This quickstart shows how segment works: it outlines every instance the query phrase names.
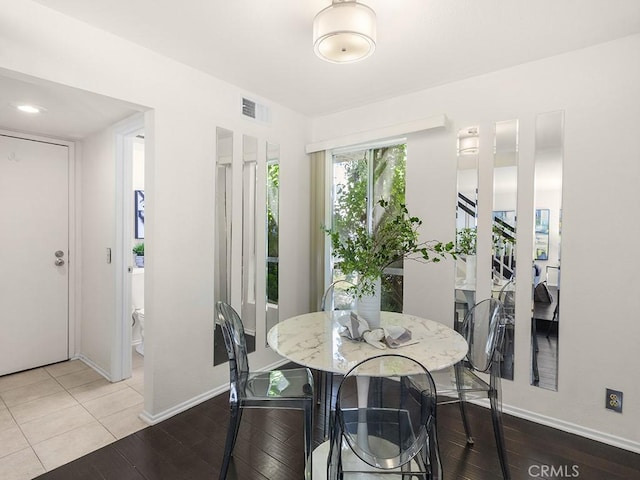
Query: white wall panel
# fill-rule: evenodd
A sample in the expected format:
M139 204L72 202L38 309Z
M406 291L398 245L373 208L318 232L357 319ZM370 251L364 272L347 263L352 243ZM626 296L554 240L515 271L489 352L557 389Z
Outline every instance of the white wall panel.
M529 293L521 289L518 293L519 322L516 328L515 382L503 381L504 402L516 413L640 452L640 386L632 359L636 357L640 328L637 318L637 293L640 287L640 259L633 246L639 236L637 185L640 180L637 125L640 114L640 64L637 60L640 49L640 36L636 35L608 43L354 109L314 119L311 142L344 136L364 129L373 130L387 125L390 117L399 123L444 113L450 121L451 150L444 155L443 133L420 139L421 158L415 158L409 149L408 200L414 212L425 219L426 228L443 240L452 238L455 194L455 131L468 125L491 125L497 121L519 119L521 141L519 191L520 209L533 209L532 194L533 129L536 113L565 110L565 134L562 269L563 292L559 350L560 362L558 393L529 386ZM451 296L435 282L450 282L453 291L453 276L437 268L408 266L405 299L407 310L441 315L452 306ZM532 222L532 213L521 210L518 226L520 264L527 264L532 257L532 241L523 239L525 222ZM621 415L604 409L605 386L625 391L625 412ZM424 292L442 292L441 297Z
M145 118L147 160L145 176L146 205L145 272L145 412L150 419L184 405L195 398L202 398L228 383L228 365L212 367L213 291L213 249L215 130L217 126L281 145L282 188L281 248L284 253L281 260L282 316L303 313L308 305L308 199L299 199L299 191L307 191L309 169L304 149L307 139L307 119L289 110L267 102L272 111L272 125L246 120L240 114L242 90L127 41L27 0L4 1L0 23L0 68L6 69L114 97L153 109ZM112 272L101 276L100 271L110 267L104 263L105 243L114 230L113 221L115 171L100 148L92 151L89 144L83 157L87 159L90 177L103 180L95 183L96 218L87 222L86 229L97 224L98 229L87 236L83 246L88 255L99 255L101 265L87 275L96 282L91 287L105 295L85 298L83 310L103 309L99 316L115 320L108 304L113 285ZM82 341L103 361L103 343L110 342L102 321L87 325ZM276 361L280 358L264 347L264 340L256 342L258 350L251 357L252 367L257 369Z

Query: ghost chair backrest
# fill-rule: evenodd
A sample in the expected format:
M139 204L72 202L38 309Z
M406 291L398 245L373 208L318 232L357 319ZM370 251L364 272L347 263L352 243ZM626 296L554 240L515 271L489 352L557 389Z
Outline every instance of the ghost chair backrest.
M430 472L434 465L441 469L435 433L437 396L433 379L424 366L412 359L401 355L382 355L365 360L354 367L345 375L338 390L336 404L336 417L333 427L328 467L328 478L333 478L341 471L366 471L374 467L388 472L399 468L406 474L410 472ZM350 459L342 459L343 441L356 456Z
M221 327L229 360L230 374L230 386L232 395L236 400L245 396L246 388L249 372L249 367L246 343L242 321L236 311L229 305L223 302L216 303L216 311L219 323Z
M496 351L500 344L502 332L502 326L504 318L504 311L502 302L494 298L490 298L479 302L472 307L467 313L463 322L461 333L467 341L469 348L467 359L473 369L483 372L489 371L494 360Z

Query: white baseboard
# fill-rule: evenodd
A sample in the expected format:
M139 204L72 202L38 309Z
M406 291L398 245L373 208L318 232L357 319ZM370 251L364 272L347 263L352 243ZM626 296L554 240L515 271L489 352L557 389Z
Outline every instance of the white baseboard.
M592 429L576 424L519 408L510 406L503 404L503 412L508 414L563 431L574 434L616 447L636 453L640 453L640 442L637 442L604 432Z
M141 420L150 425L154 425L162 421L172 417L197 405L229 390L229 385L223 385L185 401L173 407L154 415L149 414L145 409L139 416ZM289 362L288 360L283 359L265 367L263 371L269 371Z
M97 372L110 382L114 382L113 381L107 371L106 371L96 364L90 359L82 354L78 354L76 358L77 358L84 363Z
M226 385L201 394L155 415L151 415L145 409L140 413L139 418L146 423L150 425L154 425L162 421L172 417L220 394L228 390L230 386Z
M542 414L503 404L502 409L503 413L527 420L573 434L636 453L640 453L640 443L614 435L589 428ZM486 408L490 408L488 400L483 399L479 400L474 400L469 402Z

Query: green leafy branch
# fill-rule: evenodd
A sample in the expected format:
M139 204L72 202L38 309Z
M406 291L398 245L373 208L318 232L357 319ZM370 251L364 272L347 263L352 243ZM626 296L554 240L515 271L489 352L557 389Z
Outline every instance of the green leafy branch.
M466 227L458 230L457 235L457 253L461 255L475 255L476 253L477 232L475 228Z
M361 224L356 225L347 232L324 228L331 240L334 256L338 258L337 265L344 274L357 273L359 281L358 285L347 290L359 297L373 293L375 280L382 275L385 269L400 260L405 259L436 263L448 257L456 258L457 251L454 242L445 243L434 240L419 242L418 228L423 224L419 218L410 215L404 203L394 203L381 199L376 203L383 209L379 219L371 233Z

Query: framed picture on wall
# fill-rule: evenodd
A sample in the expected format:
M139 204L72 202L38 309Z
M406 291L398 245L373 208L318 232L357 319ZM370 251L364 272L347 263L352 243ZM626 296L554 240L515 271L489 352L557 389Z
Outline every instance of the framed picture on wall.
M144 239L144 207L145 201L144 190L134 190L134 200L135 222L135 239Z
M536 209L535 214L535 260L548 260L549 254L549 225L550 209Z

